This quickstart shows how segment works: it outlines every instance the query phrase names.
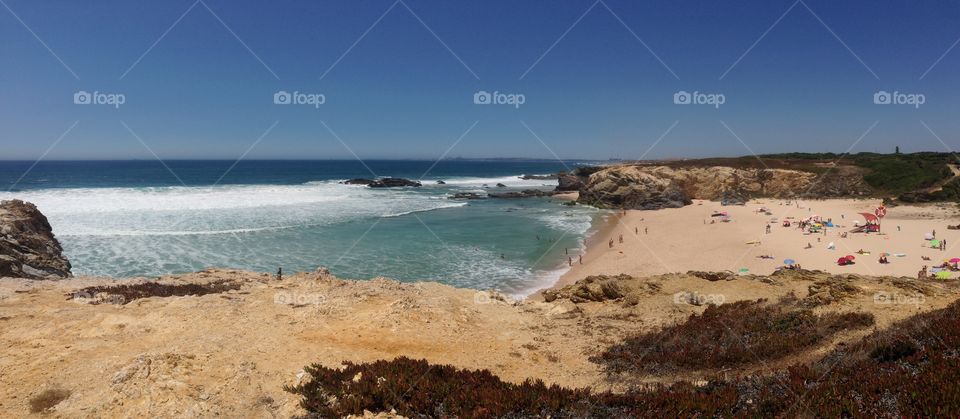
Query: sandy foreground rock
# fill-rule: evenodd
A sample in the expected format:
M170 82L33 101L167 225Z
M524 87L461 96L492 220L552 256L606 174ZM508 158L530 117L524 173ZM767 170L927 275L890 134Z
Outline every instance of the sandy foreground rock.
M567 386L622 390L622 384L611 381L588 358L629 334L664 327L705 309L703 304L782 296L791 292L810 301L816 311L864 311L876 314L878 328L918 312L940 308L957 298L955 285L922 281L793 271L772 276L688 274L670 274L644 278L595 278L560 289L551 301L514 301L494 293L455 288L435 283L401 283L382 278L366 281L339 280L328 275L300 274L277 280L272 275L228 270L212 270L160 279L160 283L183 284L229 280L241 285L235 290L202 296L156 297L125 301L76 292L84 287L143 281L84 278L62 281L0 280L0 382L0 415L14 417L31 416L31 402L45 391L56 390L66 396L46 412L56 417L186 417L219 415L233 417L287 417L301 413L295 397L281 389L304 378L303 366L316 362L335 367L345 360L358 362L406 356L473 369L488 369L505 380L518 382L530 377ZM801 357L824 352L842 340L860 337L864 331L847 333ZM650 383L698 378L698 373L680 377L649 377ZM797 358L754 368L772 368ZM845 285L834 290L833 282Z

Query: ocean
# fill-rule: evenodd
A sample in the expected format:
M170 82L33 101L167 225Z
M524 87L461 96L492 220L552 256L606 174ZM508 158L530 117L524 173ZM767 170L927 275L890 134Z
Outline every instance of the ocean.
M577 162L444 160L440 161L140 161L76 161L0 162L0 199L20 199L35 203L48 218L72 265L74 274L116 277L150 277L196 271L211 267L232 268L274 273L282 267L284 272L310 271L325 265L338 277L360 279L383 276L403 281L430 280L461 287L496 290L521 297L552 283L562 274L567 262L565 251L575 254L602 211L582 206L568 206L549 198L495 199L462 201L447 199L454 193L554 188L556 180L521 180L519 175L555 173L575 166ZM371 178L375 175L422 180L424 187L375 189L338 183L349 178Z

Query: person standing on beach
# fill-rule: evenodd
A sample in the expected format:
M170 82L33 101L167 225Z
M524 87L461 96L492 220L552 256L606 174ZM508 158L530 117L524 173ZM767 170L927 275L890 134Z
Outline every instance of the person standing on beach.
M277 272L276 279L279 280L277 281L282 280L282 267L280 267Z
M583 264L582 259L582 255L579 255L578 258L579 264L581 265Z
M568 256L568 266L572 266L572 258Z
M771 228L769 224L767 224L766 227L766 234L770 234L771 232Z
M638 235L638 227L635 227L635 235Z
M648 227L645 227L645 234L648 234Z
M622 245L623 241L623 236L621 233L619 236L619 243L621 243Z

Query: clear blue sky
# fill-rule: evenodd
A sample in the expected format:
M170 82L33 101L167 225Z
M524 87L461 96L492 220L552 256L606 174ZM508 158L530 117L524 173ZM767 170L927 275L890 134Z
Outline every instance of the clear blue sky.
M880 121L852 151L945 150L924 122L951 148L960 149L960 46L943 56L960 37L960 2L952 1L705 0L623 1L482 1L366 0L362 1L132 0L2 0L0 24L0 159L36 159L78 120L46 159L152 158L151 153L121 123L126 123L160 158L238 158L277 120L276 127L249 151L246 158L351 158L351 153L324 126L324 122L361 158L437 158L478 122L447 155L470 157L638 158L670 127L677 124L645 157L649 158L692 157L790 151L846 151L876 121ZM274 105L272 96L277 90L323 93L327 102L319 107ZM672 96L679 90L724 94L726 101L719 109L704 105L674 105ZM73 94L79 90L124 94L127 102L119 107L73 104ZM524 94L526 102L520 107L473 104L473 93L479 90ZM919 107L873 104L873 94L879 90L924 94L926 103Z

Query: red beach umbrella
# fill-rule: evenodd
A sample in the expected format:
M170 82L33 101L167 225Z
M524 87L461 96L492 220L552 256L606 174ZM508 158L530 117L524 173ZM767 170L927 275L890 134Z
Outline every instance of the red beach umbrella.
M855 260L855 256L851 255L848 255L844 257L844 259L849 260Z

